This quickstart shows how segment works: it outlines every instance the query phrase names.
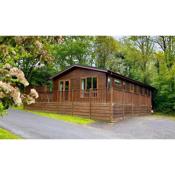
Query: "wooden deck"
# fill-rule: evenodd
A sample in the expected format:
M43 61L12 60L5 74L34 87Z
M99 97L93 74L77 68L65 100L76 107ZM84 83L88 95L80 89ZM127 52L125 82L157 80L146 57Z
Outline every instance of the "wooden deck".
M52 112L63 114L76 115L85 117L95 119L110 121L115 121L121 119L125 117L129 117L147 114L151 112L151 95L142 95L121 90L115 89L99 90L84 92L79 90L65 91L61 91L63 92L58 91L53 93L45 93L47 92L42 93L40 92L39 96L40 96L36 103L25 107L27 109Z

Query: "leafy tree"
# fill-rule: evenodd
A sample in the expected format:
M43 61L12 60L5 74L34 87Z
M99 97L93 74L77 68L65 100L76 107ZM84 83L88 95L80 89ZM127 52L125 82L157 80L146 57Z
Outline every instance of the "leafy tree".
M95 65L100 68L105 68L107 67L107 63L110 58L111 62L115 59L116 52L118 48L117 42L113 37L109 36L98 36L95 38L94 45L94 49L95 61Z
M130 69L132 77L137 77L136 79L140 80L145 83L147 84L150 83L150 72L151 74L150 68L152 61L154 57L154 41L153 43L151 37L147 36L131 36L133 37L129 37L125 38L124 43L126 58L127 62L133 66L131 67L130 68Z
M20 69L13 67L12 68L9 64L5 64L4 66L0 68L0 115L3 115L9 107L14 105L18 106L24 103L30 104L35 103L35 99L38 98L38 95L35 89L31 89L31 91L29 95L22 93L21 88L23 86L28 86L29 84L27 80L25 78L24 74Z
M34 70L42 65L45 65L50 64L53 62L54 58L50 52L50 48L52 44L59 42L57 37L53 37L31 36L16 36L12 37L6 36L8 37L1 36L0 39L0 63L2 64L9 63L19 68L24 72L25 76L30 83L32 75L32 74Z
M59 43L54 45L53 46L52 48L53 54L55 58L55 62L57 70L62 70L66 68L66 67L74 64L91 65L93 64L92 54L93 52L92 47L93 41L93 37L83 36L66 36L68 37L64 37L64 41L60 44Z
M171 112L175 111L175 102L174 104L175 98L175 37L171 36L156 36L158 37L154 37L154 41L157 45L158 46L158 50L156 56L156 62L155 67L157 71L157 74L153 76L155 77L153 83L158 90L158 92L155 98L155 102L156 108L157 110L167 112Z

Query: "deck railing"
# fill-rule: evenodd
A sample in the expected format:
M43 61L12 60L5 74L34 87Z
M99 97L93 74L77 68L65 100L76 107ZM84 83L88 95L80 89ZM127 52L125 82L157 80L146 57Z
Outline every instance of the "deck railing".
M129 105L136 105L143 106L145 105L150 106L151 104L151 100L150 96L146 95L143 95L132 92L128 92L123 90L114 89L110 88L111 89L107 89L85 90L79 90L61 91L45 92L40 92L39 94L39 98L36 100L39 102L83 102L102 103L112 103L119 104L124 105L122 104Z
M37 101L42 102L67 102L71 101L84 102L89 102L91 100L93 102L108 102L110 101L111 93L110 89L97 89L93 90L78 90L62 91L44 92L40 92L39 95L39 99L38 97Z
M89 116L89 118L111 120L111 121L119 118L127 116L131 116L143 114L150 113L151 109L151 96L145 94L145 95L140 94L133 92L129 92L125 90L121 89L115 89L111 88L107 89L85 90L87 91L82 90L60 91L53 91L53 93L47 92L40 92L36 103L32 105L27 106L28 109L41 110L46 111L57 112L63 114L67 114L85 116Z

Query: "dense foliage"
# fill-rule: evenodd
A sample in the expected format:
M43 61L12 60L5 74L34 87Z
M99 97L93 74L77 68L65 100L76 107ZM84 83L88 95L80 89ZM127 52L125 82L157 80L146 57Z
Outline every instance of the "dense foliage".
M5 37L0 36L0 64L8 63L19 68L24 72L25 76L31 85L44 85L49 83L48 78L57 72L63 70L68 66L75 64L89 65L109 69L134 79L152 85L158 90L154 95L154 103L156 111L171 112L175 111L175 37L171 36L134 36L122 37L100 36L69 36L61 37L41 36L31 37L27 36L13 37Z
M12 65L6 64L1 68L0 69L0 115L3 115L10 106L15 106L13 105L19 106L25 103L28 104L30 104L35 103L35 99L38 98L38 94L35 89L31 89L30 93L28 94L22 93L22 88L20 87L25 87L29 85L28 81L26 79L24 74L20 69L13 67L10 66Z

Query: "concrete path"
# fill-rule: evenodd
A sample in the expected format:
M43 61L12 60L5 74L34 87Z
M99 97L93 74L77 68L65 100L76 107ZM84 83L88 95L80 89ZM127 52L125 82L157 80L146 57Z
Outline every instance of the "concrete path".
M0 127L7 129L16 134L28 139L111 139L115 138L128 139L150 139L154 138L161 139L170 139L175 138L175 121L167 119L163 119L150 116L148 117L137 117L129 119L116 123L104 123L100 122L94 123L90 125L83 125L73 124L62 121L47 118L43 117L27 112L15 110L10 110L7 116L0 118Z

